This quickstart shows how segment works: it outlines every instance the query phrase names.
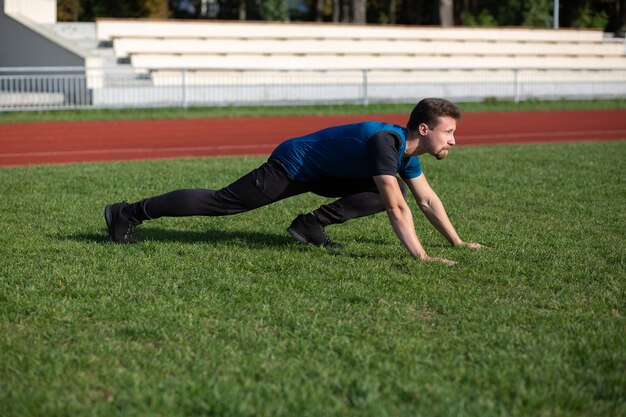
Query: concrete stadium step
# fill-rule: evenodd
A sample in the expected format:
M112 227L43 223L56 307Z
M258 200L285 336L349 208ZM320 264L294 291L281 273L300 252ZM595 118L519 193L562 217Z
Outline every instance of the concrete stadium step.
M282 37L286 39L318 38L331 39L357 38L362 39L390 38L401 39L467 39L522 40L556 40L601 41L604 33L600 30L580 29L563 29L557 31L550 29L500 27L496 28L470 27L452 27L448 28L416 26L382 25L356 25L321 23L230 22L175 20L120 19L96 19L97 36L99 40L110 41L120 37L139 36L169 38L226 37L255 38Z
M441 54L525 55L530 56L548 55L601 56L623 56L623 44L598 41L524 41L448 40L358 40L351 39L337 40L284 40L276 38L266 39L251 39L245 40L229 38L209 39L205 38L187 39L140 38L129 37L116 39L113 43L113 48L117 57L127 57L131 55L155 53L186 54L222 54L253 53L306 55L324 53L347 54L363 53L372 54L418 54L422 55Z
M626 69L626 56L612 57L560 57L492 56L466 55L432 56L425 59L421 56L391 55L387 56L351 55L306 55L300 56L290 55L278 56L235 54L230 55L164 54L142 54L131 57L132 66L143 68L236 69L272 69L277 70L304 69L413 69L430 68L434 69L507 68L534 68L589 69L593 68L604 69Z

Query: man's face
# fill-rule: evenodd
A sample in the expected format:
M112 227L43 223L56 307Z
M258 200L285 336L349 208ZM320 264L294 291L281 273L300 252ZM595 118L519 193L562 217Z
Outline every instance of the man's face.
M445 116L438 118L438 123L434 126L430 127L423 122L419 127L420 133L423 137L420 142L423 144L423 152L435 156L438 160L442 160L447 156L448 152L455 144L454 133L456 129L456 120L451 117Z

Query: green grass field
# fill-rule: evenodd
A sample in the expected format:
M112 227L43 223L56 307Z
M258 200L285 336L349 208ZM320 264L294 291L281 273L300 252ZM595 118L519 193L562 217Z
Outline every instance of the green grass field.
M220 107L163 108L148 108L67 110L30 112L0 112L0 123L66 121L105 120L125 120L197 118L232 117L252 117L318 115L356 114L360 115L375 114L409 114L415 104L374 103L368 106L358 105L279 106L243 107L234 107L230 106ZM517 103L493 100L482 102L458 103L463 112L523 111L564 110L587 110L626 109L626 99L614 99L612 100L563 100L549 101L529 100Z
M162 219L144 224L136 232L142 243L134 246L108 245L102 213L105 204L123 199L133 200L178 188L222 186L259 164L263 158L218 158L0 168L0 416L18 416L454 416L626 416L626 364L626 141L612 142L457 148L445 162L422 157L424 170L463 238L490 246L485 250L451 248L411 203L419 235L430 254L460 261L455 267L415 261L405 252L382 214L328 228L333 238L347 245L341 253L305 246L292 241L284 231L294 216L328 200L312 195L299 196L249 213L231 217Z

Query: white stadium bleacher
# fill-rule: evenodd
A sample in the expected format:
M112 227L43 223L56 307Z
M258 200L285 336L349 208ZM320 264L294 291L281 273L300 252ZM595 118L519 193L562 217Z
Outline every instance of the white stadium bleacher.
M592 69L615 68L626 69L626 59L619 57L596 58L571 56L532 56L457 54L420 56L397 54L306 54L201 54L196 53L174 54L165 53L161 54L145 53L132 56L131 63L139 68L156 69L162 68L197 69L295 70L308 69L333 69L337 70L374 69L487 69L509 69L513 68L536 69L546 68L557 69L581 68Z
M97 39L111 41L117 38L126 37L199 38L233 38L248 39L252 38L315 39L450 39L477 40L491 39L495 40L544 41L602 41L602 31L585 29L562 29L557 31L550 29L526 28L444 27L375 25L363 25L316 23L239 22L209 21L124 19L97 19Z
M261 39L257 38L242 40L238 38L222 38L218 39L200 38L166 38L122 37L113 42L114 53L119 59L141 54L240 54L244 53L281 54L343 54L406 55L413 56L461 54L534 56L532 55L612 57L623 55L623 50L619 44L596 41L576 42L534 41L511 41L475 40L471 41L444 39L387 40L377 39L364 41L357 39L279 39L273 38Z
M604 41L602 32L597 30L556 30L525 28L410 27L404 26L267 23L153 20L101 19L96 22L98 40L111 42L116 56L120 59L129 59L134 66L144 69L175 68L208 69L323 69L490 68L626 68L626 59L622 43Z
M287 90L304 100L313 95L323 100L341 101L343 97L366 94L375 99L385 95L395 97L438 94L470 99L483 96L530 97L571 93L576 95L573 85L596 83L600 95L614 91L615 83L623 83L626 66L623 43L605 39L599 30L515 28L437 27L332 24L122 19L98 19L96 23L97 38L101 43L111 45L116 59L131 64L137 74L145 74L155 86L196 86L194 91L185 92L185 100L217 101L239 97L236 102L265 101L269 99L291 101L289 94L270 90ZM245 95L229 87L246 87ZM562 93L554 80L563 80ZM219 95L216 91L219 86L224 87ZM606 70L621 70L618 74ZM523 89L517 84L525 82Z

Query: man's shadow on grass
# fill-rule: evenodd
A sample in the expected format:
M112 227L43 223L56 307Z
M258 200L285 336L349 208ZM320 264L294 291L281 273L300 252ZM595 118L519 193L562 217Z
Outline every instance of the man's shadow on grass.
M139 243L144 242L162 242L196 244L225 244L235 246L263 248L276 247L300 251L306 249L313 249L313 246L298 242L285 231L279 231L273 233L245 230L225 230L217 228L207 228L199 230L185 230L150 227L136 231L135 236ZM61 240L70 240L85 243L94 243L101 244L108 243L108 235L107 230L103 228L100 232L61 234L54 236ZM358 240L365 243L385 244L384 239L364 236Z
M180 230L153 227L140 230L135 232L135 236L139 243L152 241L157 242L186 243L192 244L203 243L209 244L222 243L226 243L236 245L244 245L250 247L282 247L293 246L297 244L286 232L283 234L273 234L255 231L228 230L214 229L192 230ZM80 242L99 243L108 243L108 237L106 228L99 233L79 233L67 235L59 235L58 238L65 240L69 239Z

